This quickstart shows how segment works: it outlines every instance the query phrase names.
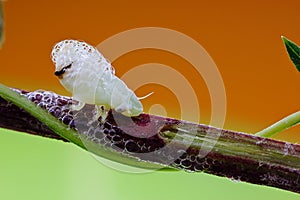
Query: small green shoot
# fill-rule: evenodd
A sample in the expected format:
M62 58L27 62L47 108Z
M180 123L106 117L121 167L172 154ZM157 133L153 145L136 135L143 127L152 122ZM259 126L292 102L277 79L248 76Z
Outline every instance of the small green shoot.
M256 135L262 137L270 138L276 134L285 130L300 123L300 112L296 112L288 116L272 125L261 131L255 134ZM281 37L283 41L291 61L292 61L295 66L300 73L300 47L296 44L290 40L283 36Z
M300 120L300 112L296 112L284 118L272 125L261 131L256 133L255 135L262 137L270 138L271 137L278 133L283 131L289 128L298 124L299 124Z

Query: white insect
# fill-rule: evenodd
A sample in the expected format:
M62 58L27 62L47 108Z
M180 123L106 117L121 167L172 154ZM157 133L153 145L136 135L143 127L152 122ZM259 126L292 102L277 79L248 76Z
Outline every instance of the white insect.
M111 108L127 116L137 116L142 113L143 107L139 99L132 90L130 90L122 80L115 76L114 69L111 65L96 48L84 42L73 40L65 40L58 43L53 47L52 54L52 59L56 68L55 75L58 76L59 80L66 90L72 93L73 98L81 102L83 104L77 110L83 107L85 103L98 105L99 106L104 106L105 110L109 110Z

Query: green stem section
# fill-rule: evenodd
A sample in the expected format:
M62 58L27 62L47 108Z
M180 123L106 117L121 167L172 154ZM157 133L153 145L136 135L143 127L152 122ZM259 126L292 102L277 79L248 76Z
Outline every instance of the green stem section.
M257 136L269 138L280 132L281 132L293 126L297 125L300 121L300 111L297 112L292 114L286 117L272 125L261 131L256 133L255 135Z
M23 109L37 119L42 122L48 127L56 133L62 137L75 144L85 149L85 147L75 131L71 129L66 125L62 123L56 118L50 114L45 110L40 108L34 103L29 100L25 97L7 87L2 84L0 84L0 96L6 100L10 102Z

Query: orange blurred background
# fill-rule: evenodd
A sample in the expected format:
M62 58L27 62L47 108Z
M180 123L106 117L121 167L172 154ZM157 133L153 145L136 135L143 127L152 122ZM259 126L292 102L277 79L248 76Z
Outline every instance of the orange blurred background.
M83 40L95 45L115 34L134 28L145 27L162 27L178 31L194 39L204 47L214 60L223 78L227 97L227 113L224 128L246 132L254 133L264 128L285 116L299 110L300 104L299 100L300 76L288 57L280 37L282 34L300 45L300 33L299 18L300 2L296 0L276 1L267 0L263 1L256 0L250 1L152 1L147 3L139 1L107 1L91 0L83 1L59 0L44 1L30 0L22 1L6 0L4 4L5 30L5 40L3 48L0 50L1 82L7 86L31 90L42 89L54 91L61 94L69 95L60 84L53 74L54 68L50 58L50 53L53 45L60 40L70 38ZM134 51L122 56L113 62L117 75L121 76L135 66L151 62L161 63L176 69L187 78L197 94L201 116L201 123L209 124L211 105L208 90L202 78L196 74L192 66L185 60L177 55L161 50L149 49ZM164 106L168 116L179 118L181 113L179 107L180 103L168 88L155 84L150 84L139 88L136 92L138 96L142 96L152 91L156 92L143 102L147 113L153 104L160 104ZM276 136L276 138L292 142L300 142L300 127L296 127Z

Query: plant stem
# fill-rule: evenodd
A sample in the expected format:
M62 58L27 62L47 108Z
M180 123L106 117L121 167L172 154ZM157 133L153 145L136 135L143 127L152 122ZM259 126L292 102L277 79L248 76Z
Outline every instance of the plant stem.
M17 106L22 108L27 112L31 114L38 120L44 122L44 124L52 130L56 130L56 134L57 132L62 137L66 139L83 148L84 148L84 145L83 145L81 140L77 137L76 138L76 133L75 131L71 129L69 131L65 131L70 128L68 126L61 123L58 119L51 115L45 110L38 107L37 106L36 104L32 102L27 98L12 90L1 84L0 85L0 96L4 98L6 100L10 102L12 102ZM60 134L61 133L65 133L64 134Z
M69 108L71 103L75 103L70 98L67 102L59 96L53 93L43 92L31 93L34 94L30 96L30 92L28 96L21 95L17 92L12 90L1 84L0 85L0 96L4 98L6 101L11 102L15 105L23 109L34 117L38 120L43 123L50 129L59 135L63 138L77 145L78 146L95 154L121 163L137 167L151 169L157 169L165 167L163 166L152 163L147 163L139 162L135 159L124 154L120 154L113 149L104 148L104 146L93 141L91 141L83 135L79 135L78 133L82 134L82 132L78 132L71 124L72 120L67 120L68 124L64 124L52 115L58 115L57 114L58 105L66 104L67 108ZM63 115L62 121L66 121L65 118L73 118L73 116L69 116L69 112ZM42 102L46 109L40 108L42 107L35 105ZM87 119L88 122L91 119ZM89 127L85 125L84 127Z
M269 138L280 132L281 132L289 128L298 124L299 124L300 120L300 112L296 112L284 118L272 125L261 131L256 133L255 135L257 136Z
M144 114L137 117L130 118L111 111L103 124L93 123L88 126L83 126L90 120L93 109L93 105L87 105L83 113L74 113L75 125L64 120L67 115L63 108L71 98L63 97L51 92L27 92L15 90L29 100L42 107L49 113L53 114L58 121L68 124L79 136L86 149L96 154L118 162L141 167L167 167L196 172L203 172L251 183L275 187L295 192L300 193L300 146L288 143L237 132L220 129L212 127L179 120ZM63 139L50 130L30 114L5 100L0 98L0 127L32 133L43 136L59 139ZM47 98L49 95L53 97L50 103ZM54 109L61 109L57 113ZM61 103L61 99L66 100Z

